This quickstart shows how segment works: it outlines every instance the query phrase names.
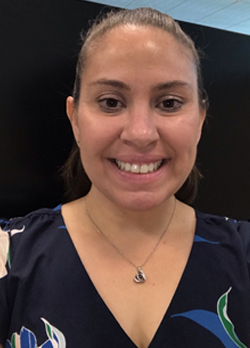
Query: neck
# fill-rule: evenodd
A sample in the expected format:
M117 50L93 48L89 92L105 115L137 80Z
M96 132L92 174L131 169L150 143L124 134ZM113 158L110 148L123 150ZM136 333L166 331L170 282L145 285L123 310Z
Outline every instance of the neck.
M175 198L173 195L161 205L145 211L133 211L122 208L115 204L104 196L96 195L96 192L91 191L87 196L82 199L86 201L87 208L89 213L96 224L111 237L113 233L117 236L121 232L123 236L128 237L129 234L134 235L154 235L159 236L166 227L173 213L175 205Z

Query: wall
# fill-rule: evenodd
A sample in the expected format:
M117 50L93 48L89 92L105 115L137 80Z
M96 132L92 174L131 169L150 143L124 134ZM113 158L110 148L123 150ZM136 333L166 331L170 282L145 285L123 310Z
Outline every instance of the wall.
M0 45L1 49L0 86L0 115L1 119L0 136L0 215L6 217L25 214L31 210L45 206L52 207L62 201L62 184L58 179L57 172L64 161L71 147L72 137L70 126L65 113L65 101L72 88L76 58L79 46L79 33L82 28L87 28L89 20L94 17L103 9L109 9L102 5L74 0L0 0ZM250 217L250 182L249 178L250 168L249 160L250 146L249 136L250 120L250 37L181 22L183 28L192 36L205 53L205 58L202 62L206 87L210 96L210 107L207 124L199 149L199 162L204 178L201 182L199 196L195 203L197 208L210 212L242 218Z

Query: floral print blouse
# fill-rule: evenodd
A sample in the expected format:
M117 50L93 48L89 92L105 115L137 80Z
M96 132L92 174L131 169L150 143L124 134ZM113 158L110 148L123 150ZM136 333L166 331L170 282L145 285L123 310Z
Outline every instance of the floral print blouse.
M21 218L17 218L6 221L1 220L0 239L0 343L9 348L136 348L136 346L123 330L95 288L84 267L73 245L64 222L60 206L54 209L41 209ZM250 222L240 222L228 218L214 216L196 211L197 223L191 254L173 299L153 339L148 348L178 348L182 347L203 348L250 348Z

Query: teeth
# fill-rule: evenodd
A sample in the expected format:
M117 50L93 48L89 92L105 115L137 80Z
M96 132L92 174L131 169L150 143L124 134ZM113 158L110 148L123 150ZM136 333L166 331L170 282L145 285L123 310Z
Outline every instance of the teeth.
M131 168L131 172L135 173L139 173L140 172L140 168L138 164L132 164Z
M163 161L163 160L158 161L154 163L140 165L135 163L131 164L129 163L116 160L115 161L115 162L120 170L135 173L139 173L146 174L158 170L161 165Z

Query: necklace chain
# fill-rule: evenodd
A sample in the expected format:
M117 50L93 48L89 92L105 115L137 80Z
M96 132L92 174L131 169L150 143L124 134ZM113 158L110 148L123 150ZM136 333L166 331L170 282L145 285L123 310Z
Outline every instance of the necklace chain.
M146 282L146 278L144 273L142 269L152 256L156 250L165 234L167 231L173 219L175 213L176 207L176 197L173 210L169 220L166 227L163 232L160 236L152 251L149 254L141 265L142 266L137 266L119 249L104 233L99 227L93 219L88 210L86 202L86 198L84 201L84 205L86 213L88 217L97 231L98 232L103 236L108 243L109 244L116 250L118 254L134 267L137 269L137 273L135 277L134 278L135 282L140 283Z

